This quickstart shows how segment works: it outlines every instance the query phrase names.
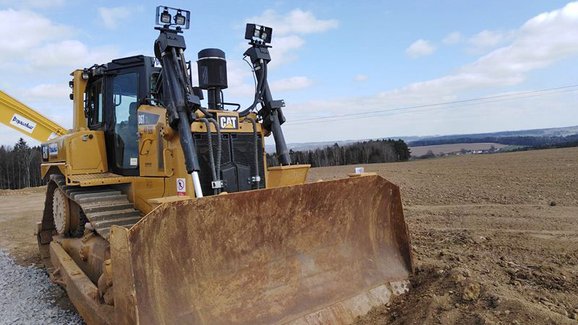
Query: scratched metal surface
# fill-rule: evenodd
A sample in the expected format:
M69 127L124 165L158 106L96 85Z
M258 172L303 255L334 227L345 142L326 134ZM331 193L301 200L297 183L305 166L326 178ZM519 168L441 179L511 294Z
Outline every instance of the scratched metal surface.
M383 301L390 294L387 283L406 280L413 268L408 231L404 219L398 187L378 176L368 176L272 189L244 192L166 204L152 212L128 231L128 244L134 279L135 318L142 324L255 324L292 323L299 324L348 323L358 314Z

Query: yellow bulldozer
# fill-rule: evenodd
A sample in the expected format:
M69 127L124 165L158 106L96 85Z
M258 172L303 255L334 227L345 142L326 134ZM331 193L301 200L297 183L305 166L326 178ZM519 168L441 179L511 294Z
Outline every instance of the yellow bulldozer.
M189 27L190 11L160 5L155 12L159 35L154 44L155 57L133 56L72 72L73 128L69 131L0 91L0 120L15 129L42 141L42 174L47 182L45 209L36 231L41 257L52 280L62 286L87 324L346 324L392 297L408 290L408 278L413 269L411 247L398 187L375 174L306 184L309 165L292 164L282 130L284 101L273 99L268 84L269 49L273 29L255 24L247 24L245 36L250 46L244 55L250 60L257 81L253 103L247 109L224 100L223 90L228 87L225 52L214 48L198 51L198 86L193 87L191 63L185 59L183 31ZM274 137L278 167L267 167L264 142L267 136Z

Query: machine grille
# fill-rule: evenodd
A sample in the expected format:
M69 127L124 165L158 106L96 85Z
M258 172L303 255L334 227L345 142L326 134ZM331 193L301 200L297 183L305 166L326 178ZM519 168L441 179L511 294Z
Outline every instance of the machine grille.
M225 181L225 191L232 192L261 188L265 188L265 169L263 165L263 147L260 135L257 139L258 160L258 173L261 179L259 184L251 182L250 178L256 175L255 156L255 140L252 133L222 133L221 168L221 174L217 177ZM210 163L208 134L204 133L193 133L193 138L196 146L199 159L199 163L201 168L200 175L201 184L204 195L213 195L213 190L211 185L212 177ZM214 157L216 162L218 146L216 134L211 134ZM244 171L250 170L250 176Z

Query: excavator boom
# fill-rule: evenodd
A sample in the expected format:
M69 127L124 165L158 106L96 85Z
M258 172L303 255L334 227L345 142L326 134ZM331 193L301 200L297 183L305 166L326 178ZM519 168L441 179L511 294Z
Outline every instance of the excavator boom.
M41 142L44 142L54 137L67 134L67 130L65 128L44 116L28 106L20 102L2 91L0 91L0 122L32 138Z

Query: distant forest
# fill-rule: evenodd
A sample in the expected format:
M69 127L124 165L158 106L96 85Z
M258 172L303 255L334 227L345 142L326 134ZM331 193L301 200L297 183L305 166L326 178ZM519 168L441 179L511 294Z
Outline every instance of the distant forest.
M18 189L27 187L45 185L40 174L40 167L42 160L40 147L29 147L25 140L21 138L14 147L8 146L0 146L0 189Z
M290 151L293 163L310 164L314 167L386 162L405 161L410 158L410 152L406 143L402 140L374 140L356 143L344 146L334 145L326 148L309 151ZM14 146L0 146L0 189L18 189L28 187L40 186L45 184L41 177L40 166L42 161L40 147L30 147L22 137ZM277 166L277 159L267 153L268 166Z
M456 137L436 139L437 138L418 140L410 142L410 146L423 146L447 144L462 143L497 143L507 145L516 145L534 148L542 148L565 147L578 146L578 134L566 136L515 136L493 137Z
M377 163L403 161L409 160L410 156L410 151L407 145L403 140L384 139L382 140L373 140L355 143L343 146L340 146L336 143L332 146L313 150L299 151L290 150L291 161L296 164L309 164L313 167L319 167L358 164ZM277 166L278 162L274 154L267 154L267 162L269 166Z

